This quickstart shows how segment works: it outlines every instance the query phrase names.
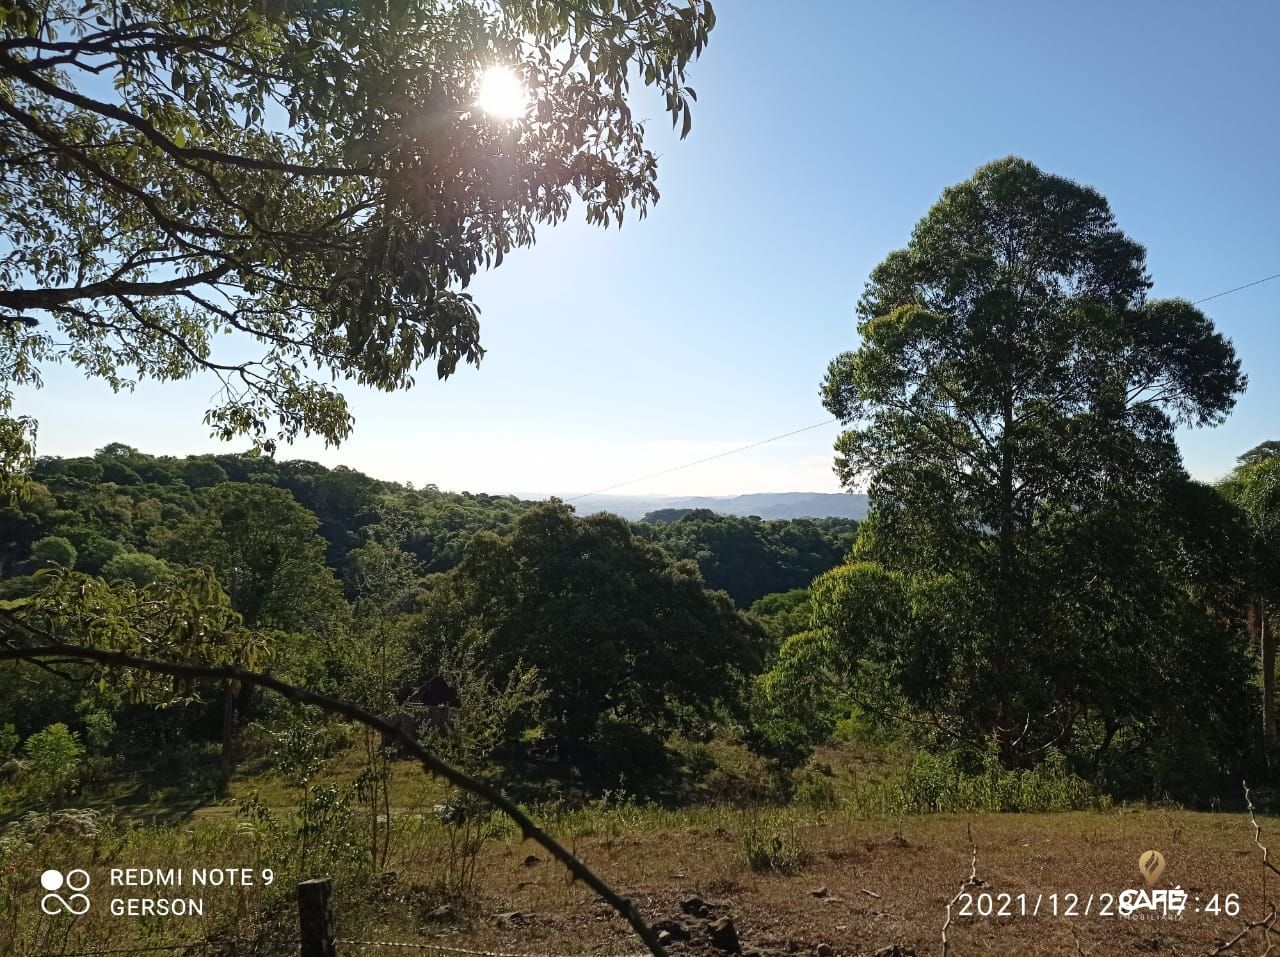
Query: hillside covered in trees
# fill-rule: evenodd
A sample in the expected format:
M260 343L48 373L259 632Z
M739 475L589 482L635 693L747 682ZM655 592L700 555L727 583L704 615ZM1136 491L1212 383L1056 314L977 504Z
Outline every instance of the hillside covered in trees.
M1005 766L1043 760L1044 753L1063 753L1073 772L1114 793L1207 796L1257 760L1260 734L1276 723L1255 686L1243 637L1265 619L1265 598L1274 538L1276 448L1269 442L1244 455L1229 481L1216 490L1176 476L1124 545L1114 521L1098 544L1133 568L1144 554L1155 562L1143 587L1165 607L1167 638L1150 646L1150 664L1179 686L1176 695L1132 696L1133 651L1098 643L1061 673L1079 712L1069 735L1051 733L1037 755L1026 728L1006 755L984 733L984 696L957 682L989 681L938 639L929 615L966 606L981 595L944 576L923 587L875 563L892 511L862 525L842 519L772 521L677 509L632 523L608 514L577 518L567 506L378 481L354 470L252 455L156 457L116 443L84 458L43 458L0 516L3 597L48 628L76 627L59 595L89 583L106 603L184 600L212 584L213 603L236 617L233 628L275 672L386 713L401 712L423 686L447 686L449 703L499 711L503 721L488 729L482 764L503 772L516 790L544 780L601 789L642 773L654 795L679 791L688 768L669 744L682 736L730 736L782 769L799 766L814 747L848 733L911 733L887 707L938 709L938 724L921 739L978 761L993 746ZM162 754L183 773L233 773L245 728L272 728L281 718L278 707L258 693L198 686L178 701L145 703L104 684L68 696L64 675L8 669L0 718L16 752L53 726L96 757L73 783L105 782ZM1058 585L1079 596L1087 579ZM1081 575L1067 564L1051 574Z
M448 492L377 480L351 469L251 455L157 457L113 443L85 458L42 458L32 470L33 483L0 514L0 571L6 579L22 578L39 567L52 564L109 578L126 576L141 585L166 571L164 563L193 564L201 551L197 528L213 515L226 529L230 510L257 509L238 532L251 533L250 522L270 526L288 518L311 526L324 542L323 560L339 581L349 581L360 546L394 537L423 576L451 569L460 562L466 542L479 531L509 532L515 519L538 503L509 496ZM766 594L805 586L817 575L841 562L851 546L857 523L846 519L761 520L718 515L706 510L688 510L671 521L646 520L632 527L636 534L663 547L671 557L695 561L709 589L724 589L743 608Z
M206 570L243 626L260 634L260 650L273 669L308 684L356 698L386 714L402 708L410 688L441 679L485 697L512 682L538 687L536 713L513 715L493 753L570 774L615 774L646 740L651 770L660 778L670 763L662 752L667 734L746 719L752 679L767 667L773 651L763 623L744 611L769 592L797 589L844 560L857 524L846 520L764 521L693 512L672 523L630 523L608 514L577 519L565 505L380 482L353 470L254 455L158 457L115 443L86 458L41 458L21 494L0 511L0 589L20 606L83 579L116 594L175 596ZM94 739L100 777L162 750L179 762L196 760L205 743L218 746L224 776L234 768L238 732L248 720L272 721L270 705L258 695L209 688L181 706L150 710L98 689L67 697L51 676L7 671L0 721L22 741L50 726L64 726L76 740ZM517 754L510 747L520 728L549 743ZM601 686L590 692L577 676L585 660Z

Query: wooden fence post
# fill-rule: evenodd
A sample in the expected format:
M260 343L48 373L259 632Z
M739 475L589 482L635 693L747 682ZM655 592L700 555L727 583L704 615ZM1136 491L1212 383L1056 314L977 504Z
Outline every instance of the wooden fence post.
M331 902L331 882L328 878L306 880L297 885L297 890L301 951L301 957L335 957L334 924Z

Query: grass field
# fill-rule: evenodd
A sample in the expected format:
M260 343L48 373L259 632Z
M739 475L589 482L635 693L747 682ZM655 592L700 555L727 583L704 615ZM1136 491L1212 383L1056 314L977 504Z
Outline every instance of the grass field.
M1205 953L1265 912L1262 872L1247 817L1157 810L1031 814L930 815L898 820L850 820L839 812L764 814L709 808L695 815L638 814L621 823L601 814L594 827L570 824L562 835L586 861L639 903L648 918L680 920L699 944L705 921L681 913L681 901L696 895L711 904L711 917L730 916L746 948L808 954L827 943L838 954L866 954L899 944L900 953L939 953L947 905L971 871L971 834L978 850L979 892L1028 896L1043 895L1041 917L956 918L949 934L952 954L1076 954L1080 950L1088 954ZM490 949L557 953L618 952L636 946L621 922L547 863L525 864L530 847L511 841L495 847L484 862L483 898L473 919L457 926L387 922L388 933L441 935ZM1146 886L1136 862L1151 847L1162 851L1168 863L1158 887L1179 886L1195 899L1180 921L1084 916L1088 896ZM743 835L760 828L789 834L807 854L804 862L789 873L752 872L743 855ZM1237 918L1192 912L1218 894L1239 893L1242 914ZM1047 917L1055 892L1065 912L1069 892L1079 896L1078 916ZM1256 941L1230 953L1261 953L1264 947ZM493 919L492 915L519 911L516 921Z
M837 955L940 954L947 906L970 874L973 848L977 853L975 894L1009 895L1010 917L954 916L948 934L951 954L1205 954L1266 913L1268 889L1248 814L1121 807L1070 812L885 815L839 799L833 805L748 809L713 803L675 810L625 803L542 811L550 831L621 892L635 900L648 920L676 920L692 939L672 945L673 952L706 951L709 919L730 917L747 952ZM72 953L110 946L177 941L220 935L266 940L266 946L236 953L290 953L296 918L290 901L295 880L320 874L236 809L251 791L285 815L291 792L267 773L237 779L229 801L212 805L161 790L157 802L130 804L114 824L50 835L35 849L12 846L0 850L0 954ZM510 828L502 828L478 855L475 889L461 899L442 896L440 878L449 865L449 827L425 812L440 793L407 765L397 769L395 837L385 873L372 877L334 871L338 938L421 943L535 954L634 954L641 946L622 921ZM231 866L276 871L274 885L203 891L204 917L130 918L110 915L109 899L155 891L103 888L111 866L154 867ZM1181 920L1098 915L1104 895L1147 886L1138 868L1139 855L1158 848L1168 862L1156 888L1181 887L1190 897ZM40 915L38 875L46 865L90 869L98 889L91 914L75 919ZM1261 954L1267 948L1260 928L1223 954ZM345 944L339 954L404 955L403 948ZM1280 845L1280 819L1258 817L1264 833ZM686 913L681 904L696 896L706 903L704 916ZM1223 906L1227 894L1238 894L1240 913L1232 917ZM336 778L346 773L341 757L332 768ZM1221 913L1205 913L1216 894Z

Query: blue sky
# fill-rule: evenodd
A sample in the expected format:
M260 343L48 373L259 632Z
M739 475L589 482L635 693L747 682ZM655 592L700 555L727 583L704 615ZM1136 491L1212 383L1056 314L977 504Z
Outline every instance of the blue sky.
M853 308L870 268L896 247L943 190L989 160L1012 154L1100 189L1128 234L1147 246L1156 295L1198 299L1280 271L1280 128L1275 121L1280 79L1280 5L1269 3L791 3L721 0L713 41L691 76L699 97L691 138L675 141L655 100L637 93L637 113L651 116L663 198L648 219L603 232L571 219L474 284L488 357L441 384L425 373L413 391L391 395L350 389L357 426L340 450L304 441L281 454L349 465L380 477L478 491L571 494L610 485L825 420L817 392L826 363L856 343ZM18 410L40 419L40 452L71 456L117 440L157 453L181 454L220 448L200 422L215 383L147 384L120 396L68 369L53 369L42 392L20 394ZM1219 477L1242 451L1279 433L1280 392L1271 373L1280 343L1280 279L1203 305L1237 347L1250 378L1250 388L1225 426L1179 436L1188 467L1199 478ZM731 494L755 491L837 491L830 467L833 426L621 489L619 493Z

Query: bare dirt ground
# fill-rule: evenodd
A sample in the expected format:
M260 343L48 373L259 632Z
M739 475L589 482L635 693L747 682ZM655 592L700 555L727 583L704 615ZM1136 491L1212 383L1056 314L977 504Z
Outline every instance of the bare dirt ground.
M1262 954L1267 948L1259 927L1230 949L1214 950L1266 913L1265 892L1280 893L1274 874L1267 888L1247 814L1147 810L1042 814L993 814L915 817L899 821L814 820L794 829L811 854L808 863L789 874L752 872L746 864L739 835L726 828L661 830L577 840L575 852L636 902L650 921L670 921L672 953L724 952L709 941L715 919L729 917L744 952L897 957L942 953L942 929L948 904L971 872L970 828L978 853L974 893L1011 894L1012 917L954 916L948 932L950 955L993 954L1023 955ZM558 954L624 954L642 949L620 919L544 859L531 844L501 844L484 860L481 911L469 919L416 915L416 940L497 950ZM1147 887L1137 860L1148 849L1160 849L1168 863L1155 888L1179 887L1190 895L1181 920L1098 915L1106 894ZM1205 913L1216 893L1220 905L1229 893L1239 894L1239 915ZM1261 818L1264 842L1268 828L1280 846L1280 822ZM1021 916L1023 894L1028 912L1040 896L1039 915ZM1068 916L1069 894L1077 895L1074 916ZM1058 916L1051 916L1056 893Z

